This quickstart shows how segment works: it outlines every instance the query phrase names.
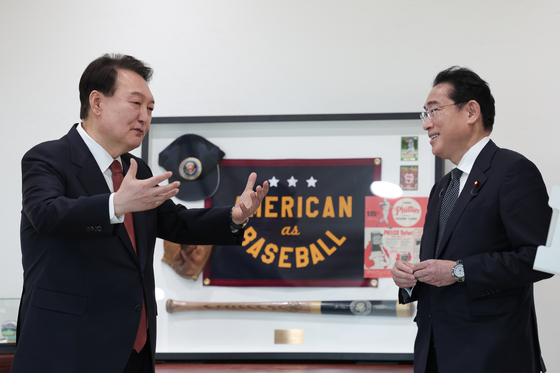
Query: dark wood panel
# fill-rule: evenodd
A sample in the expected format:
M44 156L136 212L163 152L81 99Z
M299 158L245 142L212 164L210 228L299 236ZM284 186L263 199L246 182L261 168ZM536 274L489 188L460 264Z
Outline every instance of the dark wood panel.
M222 364L156 364L156 373L177 373L181 372L190 373L234 373L238 372L249 373L300 373L304 372L309 373L352 373L359 372L382 373L413 373L413 365L399 365L355 364L257 364L235 363L226 363Z
M10 368L12 363L13 357L15 355L11 354L4 354L0 353L0 372L9 371Z
M413 365L407 364L395 364L391 365L383 364L321 364L317 363L303 364L290 364L288 363L276 364L218 363L209 363L205 364L193 363L179 363L175 364L156 364L156 373L234 373L238 372L249 373L275 373L279 372L284 373L300 373L304 372L311 373L351 373L360 372L383 373L413 373ZM0 372L9 372L13 358L13 354L0 354Z

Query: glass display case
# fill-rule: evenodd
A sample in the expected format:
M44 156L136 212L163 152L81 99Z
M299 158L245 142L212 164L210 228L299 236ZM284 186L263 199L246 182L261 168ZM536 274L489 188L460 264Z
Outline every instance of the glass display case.
M0 335L0 346L5 346L9 344L15 344L16 340L17 317L20 298L0 298L0 324L1 328Z
M188 300L202 304L211 301L231 304L239 302L259 302L350 301L359 300L392 301L396 305L397 287L390 277L380 278L376 286L334 287L332 282L318 286L286 286L277 279L250 277L237 273L229 279L244 280L245 284L214 285L213 277L201 276L194 282L177 273L170 265L159 259L165 256L164 242L158 240L155 250L154 267L158 296L158 340L156 358L162 360L198 361L203 360L292 360L387 361L410 362L417 328L412 317L362 316L263 312L259 313L219 311L165 312L168 300ZM142 157L156 173L166 171L159 164L159 155L177 139L186 134L196 134L214 144L227 154L223 161L244 160L253 164L274 161L276 170L286 160L304 160L315 167L318 161L341 161L382 158L381 180L405 186L405 175L412 173L416 184L404 191L404 196L411 200L428 196L435 180L443 177L443 162L432 155L428 137L423 132L418 113L373 113L369 114L347 114L193 117L155 117L142 145ZM366 211L365 206L360 211L361 236L356 235L354 249L357 253L352 264L363 280L366 262L372 252L370 234L375 228L366 227L366 212L379 213L377 207ZM280 255L271 263L265 262L260 255L248 253L246 248L236 248L258 271L250 273L267 274L289 268L294 272L312 269L315 263L298 267L295 249L292 256L280 265ZM339 232L341 226L325 215L318 234L293 247L316 246L325 232ZM265 230L283 236L300 236L292 230L297 227L278 215L279 221ZM416 245L416 240L406 241L399 229L389 231L395 236L387 235L395 245ZM271 188L270 196L282 200L282 196L291 198L288 176L280 181L286 194ZM204 200L183 202L177 195L175 201L191 208L204 207ZM409 140L418 138L414 148L414 159L407 153ZM315 264L331 263L336 255L327 254ZM226 166L220 163L220 183L224 183ZM308 189L310 175L299 181ZM259 242L276 246L259 234ZM244 285L256 278L257 285ZM232 267L227 258L223 268ZM350 196L338 191L334 196ZM251 147L237 145L248 141ZM306 284L317 279L306 277ZM257 219L251 219L253 231ZM288 226L292 231L281 233ZM294 218L298 214L294 203ZM330 178L328 186L336 181Z

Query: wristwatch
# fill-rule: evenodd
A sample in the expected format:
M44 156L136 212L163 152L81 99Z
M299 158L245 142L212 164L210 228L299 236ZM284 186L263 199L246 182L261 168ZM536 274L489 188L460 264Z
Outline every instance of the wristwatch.
M464 268L462 260L458 260L454 266L453 267L451 272L452 276L456 278L457 282L465 282L465 275Z

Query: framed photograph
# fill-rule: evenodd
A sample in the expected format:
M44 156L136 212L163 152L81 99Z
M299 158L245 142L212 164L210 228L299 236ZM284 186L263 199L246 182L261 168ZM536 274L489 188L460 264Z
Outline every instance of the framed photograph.
M418 161L418 136L404 136L401 140L401 160L406 161Z
M355 223L361 232L359 259L353 260L367 286L303 286L286 284L260 286L259 282L250 284L205 284L205 273L190 278L182 277L164 260L164 242L158 241L156 245L154 269L158 294L158 344L157 345L157 360L201 361L259 360L314 361L411 361L416 327L413 321L414 309L410 313L397 308L397 288L391 278L367 279L364 276L365 207L357 207L352 212L361 218ZM403 196L414 199L427 197L435 181L443 176L443 162L432 155L429 140L422 128L419 113L325 114L325 115L215 116L215 117L153 117L151 128L142 145L141 154L156 175L167 170L159 165L159 154L179 137L191 134L201 137L218 147L224 154L219 164L222 169L250 165L273 167L279 162L285 165L300 164L301 161L314 165L333 160L336 165L352 164L352 160L380 160L377 179L401 185L401 166L410 166L410 162L401 160L402 137L416 137L418 160L412 164L423 171L417 175L417 190L405 190ZM338 178L301 174L293 175L308 190L302 195L302 215L305 215L305 198L313 197L312 184L352 182L347 175ZM320 212L328 219L331 213L337 216L340 200L345 207L350 199L337 190L334 192L317 191L317 201L326 201L332 195L334 214L328 204L321 205ZM297 196L283 205L282 196L275 201L268 201L269 212L293 211L295 220L281 227L293 235L298 212ZM264 180L279 180L289 190L287 173L265 174L266 170L260 168L257 182L260 185ZM286 257L282 263L296 266L296 245L304 246L312 253L312 242L294 244L294 251L285 250ZM174 198L188 208L200 208L212 203L207 200L188 201ZM315 244L327 262L327 251L336 245L327 243L328 234L321 237L327 249ZM234 186L230 201L227 195L219 197L224 204L235 205L235 194L239 195ZM231 263L230 275L243 272L246 264ZM258 240L243 246L238 255L251 255L247 252ZM342 245L341 233L325 228ZM253 247L252 253L263 254L267 245ZM278 268L280 260L278 256L270 264ZM251 217L250 224L256 223L259 218ZM367 190L359 198L370 197ZM258 225L253 226L258 231L264 229ZM249 174L238 176L246 180ZM247 168L234 175L248 172Z
M418 190L418 166L414 165L415 166L400 166L400 187L404 190Z

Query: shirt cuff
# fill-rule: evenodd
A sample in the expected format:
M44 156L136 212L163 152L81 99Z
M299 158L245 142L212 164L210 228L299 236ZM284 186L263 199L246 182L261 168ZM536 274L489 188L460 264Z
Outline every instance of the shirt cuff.
M115 216L114 202L113 201L115 192L110 195L109 202L109 211L110 223L113 224L119 224L124 222L124 215L120 216L119 217Z

